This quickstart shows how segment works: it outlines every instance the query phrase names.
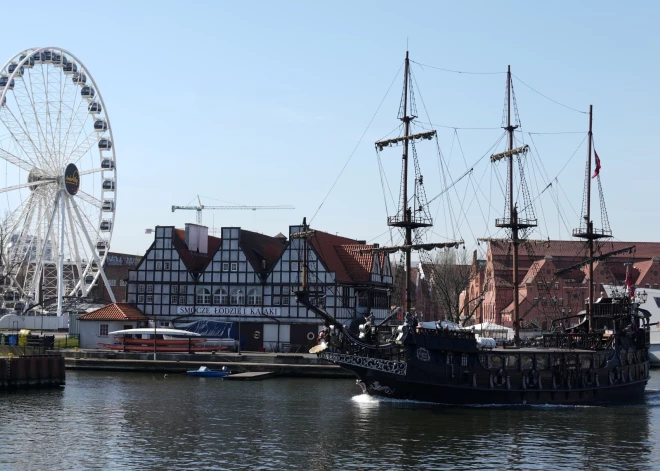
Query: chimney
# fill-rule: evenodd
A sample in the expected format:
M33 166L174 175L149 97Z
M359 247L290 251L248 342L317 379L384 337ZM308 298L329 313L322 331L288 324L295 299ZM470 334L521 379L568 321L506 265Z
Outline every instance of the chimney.
M195 224L186 223L185 228L185 242L188 248L191 252L206 255L208 252L208 227Z

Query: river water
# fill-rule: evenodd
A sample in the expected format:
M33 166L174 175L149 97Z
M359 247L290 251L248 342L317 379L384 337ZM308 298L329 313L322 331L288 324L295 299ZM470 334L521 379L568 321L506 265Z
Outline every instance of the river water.
M377 400L362 395L352 379L272 379L256 382L236 382L177 375L67 371L67 388L55 391L31 391L0 395L0 470L213 470L236 469L262 470L511 469L660 469L660 371L653 371L644 403L634 405L601 407L451 407L404 401Z

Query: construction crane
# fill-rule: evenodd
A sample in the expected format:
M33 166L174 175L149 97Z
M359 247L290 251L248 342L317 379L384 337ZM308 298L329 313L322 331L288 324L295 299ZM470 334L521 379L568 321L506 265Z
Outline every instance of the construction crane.
M254 211L261 210L286 210L295 209L295 207L290 205L260 206L237 205L227 206L211 206L203 205L198 194L198 199L199 205L195 206L184 206L172 205L171 209L173 213L176 210L195 210L197 214L196 220L198 225L202 225L202 210L250 210Z

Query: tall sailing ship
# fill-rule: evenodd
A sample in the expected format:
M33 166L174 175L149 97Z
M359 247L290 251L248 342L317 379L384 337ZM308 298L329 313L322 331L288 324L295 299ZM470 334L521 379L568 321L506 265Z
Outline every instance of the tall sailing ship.
M594 299L593 264L622 251L594 256L594 244L600 239L613 236L608 226L602 229L594 228L591 211L592 107L589 113L588 148L583 219L572 235L586 240L587 259L568 269L588 268L589 297L583 312L563 319L569 327L543 335L535 348L523 346L520 339L518 252L530 230L537 225L523 180L521 209L514 199L514 164L527 155L528 146L514 147L514 132L518 126L511 121L512 89L510 67L507 72L507 96L504 128L508 135L508 150L491 156L491 162L507 161L508 178L505 196L506 206L504 217L496 220L496 226L506 230L512 250L513 327L514 335L512 345L495 346L492 339L485 339L468 329L428 328L411 315L411 255L413 251L452 247L461 242L424 243L416 232L433 225L425 199L415 151L415 142L436 137L436 130L411 135L409 126L415 118L409 104L410 60L406 52L403 96L399 118L403 123L404 134L400 137L375 142L378 149L394 145L403 146L403 165L400 204L397 215L388 218L388 225L402 229L405 234L404 243L399 246L370 249L388 253L399 251L405 253L405 321L401 324L393 321L395 313L379 323L359 316L343 324L311 301L315 295L307 282L306 262L302 263L302 283L297 295L299 301L325 321L321 344L311 350L320 357L353 372L362 390L371 395L454 404L585 404L630 401L642 398L649 376L649 320L639 308L632 286L618 297ZM413 196L408 195L408 169L411 146L413 150L415 178ZM304 231L291 236L303 239L304 244L313 233L303 221Z

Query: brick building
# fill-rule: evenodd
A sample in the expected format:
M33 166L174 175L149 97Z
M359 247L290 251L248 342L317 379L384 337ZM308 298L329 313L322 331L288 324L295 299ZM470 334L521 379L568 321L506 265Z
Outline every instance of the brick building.
M109 252L106 259L104 267L104 271L116 300L119 304L127 302L127 282L129 275L129 271L135 269L143 258L140 256L113 252ZM100 276L90 294L94 299L105 300L110 303L110 297L104 282Z
M519 247L519 309L522 326L548 328L550 319L582 311L588 299L588 267L573 269L557 277L556 272L579 263L587 258L585 244L579 241L537 241L531 240ZM479 266L475 256L473 262L474 276L462 298L461 305L464 315L474 309L474 323L491 322L512 327L513 306L511 244L505 240L489 240L485 265ZM634 246L634 252L615 255L605 260L594 263L594 293L597 298L604 284L624 285L626 276L626 264L630 263L630 273L635 286L645 288L657 288L660 283L660 243L646 242L606 242L594 253L598 255Z

